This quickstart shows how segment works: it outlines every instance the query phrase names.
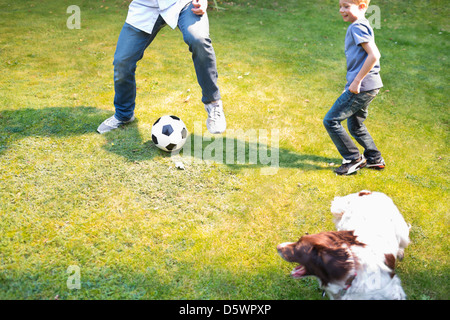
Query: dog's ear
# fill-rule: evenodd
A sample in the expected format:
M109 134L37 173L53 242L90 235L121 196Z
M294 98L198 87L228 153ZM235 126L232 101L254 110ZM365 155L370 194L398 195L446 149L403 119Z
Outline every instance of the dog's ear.
M332 254L330 252L322 251L320 255L324 264L326 265L330 263L334 258Z
M347 273L351 266L348 262L348 256L345 249L339 248L329 248L316 244L310 256L310 260L313 267L314 265L312 274L318 277L321 281L322 285L326 286L330 282L336 280L342 279Z
M323 262L327 264L328 263L332 261L340 261L344 262L348 260L350 258L348 252L345 248L337 247L334 247L330 248L324 248L320 251L320 255L322 258Z
M333 279L338 280L342 279L346 276L353 266L352 262L350 261L350 257L347 250L343 248L330 248L330 249L322 252L321 257L323 264L322 268L329 279Z

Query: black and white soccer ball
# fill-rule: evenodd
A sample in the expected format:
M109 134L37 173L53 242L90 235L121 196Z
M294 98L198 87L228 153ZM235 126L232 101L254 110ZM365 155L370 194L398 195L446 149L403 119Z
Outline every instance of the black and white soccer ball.
M179 118L173 115L166 115L161 117L153 124L151 132L152 134L152 140L157 147L167 152L172 152L177 151L181 149L185 143L188 135L188 131L183 121Z

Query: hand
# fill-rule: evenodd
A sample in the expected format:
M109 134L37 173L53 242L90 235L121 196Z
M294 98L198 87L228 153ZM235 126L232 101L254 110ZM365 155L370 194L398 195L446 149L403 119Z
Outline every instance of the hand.
M348 90L353 93L355 94L359 94L360 92L361 82L360 82L356 80L354 80L351 84Z
M192 0L192 3L194 7L192 10L193 13L197 15L201 16L206 13L208 2L207 0Z

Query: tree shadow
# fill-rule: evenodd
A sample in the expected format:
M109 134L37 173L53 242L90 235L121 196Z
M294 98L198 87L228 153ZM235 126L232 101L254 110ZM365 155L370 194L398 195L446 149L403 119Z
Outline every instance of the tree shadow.
M94 107L84 106L78 106L76 107L51 107L40 109L27 108L16 110L0 110L0 154L6 151L13 142L29 136L42 137L61 137L82 135L91 132L95 132L97 126L111 113Z
M189 135L187 142L181 151L176 154L167 153L158 149L152 142L150 137L143 137L136 122L102 136L107 140L103 147L107 151L120 155L130 161L142 161L149 160L157 156L170 157L175 155L183 162L200 160L224 164L233 169L254 168L295 168L303 170L318 170L327 169L330 162L338 162L338 159L298 153L291 150L270 146L259 138L272 138L259 136L249 137L225 134L214 136L195 132ZM27 108L16 110L0 110L0 154L6 151L13 142L29 136L42 137L61 137L82 135L95 132L99 124L112 114L111 112L88 106L79 106L75 107L52 107L40 109Z

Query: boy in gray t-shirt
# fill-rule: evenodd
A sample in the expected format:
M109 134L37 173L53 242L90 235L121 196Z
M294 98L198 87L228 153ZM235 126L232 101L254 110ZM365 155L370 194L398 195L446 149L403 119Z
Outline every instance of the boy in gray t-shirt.
M342 165L334 171L342 176L352 174L361 168L366 167L381 169L385 167L384 161L372 138L363 123L368 114L368 107L383 85L379 73L380 67L379 63L380 53L375 43L373 30L365 16L370 0L339 0L340 12L344 20L351 23L347 31L345 39L345 51L347 62L347 82L344 91L325 116L323 123L339 152L344 159ZM364 155L360 154L359 150L341 124L346 118L349 132L364 149Z

